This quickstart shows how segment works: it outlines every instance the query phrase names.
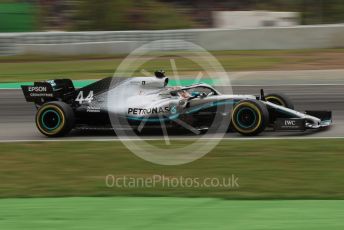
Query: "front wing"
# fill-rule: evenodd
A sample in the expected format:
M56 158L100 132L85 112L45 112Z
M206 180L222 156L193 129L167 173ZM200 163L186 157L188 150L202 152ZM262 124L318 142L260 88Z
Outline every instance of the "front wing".
M274 109L280 113L287 116L282 118L277 118L274 124L275 131L281 131L285 130L286 131L303 131L307 129L316 129L328 127L332 124L332 111L311 111L309 110L304 113L299 112L285 107L274 104L270 102L264 101L267 106Z

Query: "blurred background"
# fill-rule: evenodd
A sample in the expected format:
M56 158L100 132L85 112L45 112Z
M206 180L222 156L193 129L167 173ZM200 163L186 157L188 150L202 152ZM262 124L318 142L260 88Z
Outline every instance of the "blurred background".
M89 0L3 0L0 4L0 32L48 31L103 31L126 30L147 30L201 28L225 28L248 27L302 25L319 24L344 23L344 5L342 0L241 0L221 0L211 1L203 0L199 1L193 0L126 0L106 1L100 2Z
M161 39L184 40L193 42L208 50L241 50L274 49L343 48L344 28L344 4L342 0L291 0L287 1L279 0L221 0L213 1L177 0L173 1L163 0L122 0L97 2L90 0L13 0L11 1L1 1L0 6L0 39L0 55L29 54L47 54L70 55L95 54L112 54L127 53L147 42ZM177 45L171 42L172 49L178 49ZM18 34L12 32L29 32L24 34ZM41 31L46 33L29 33ZM77 44L86 42L91 44ZM54 46L61 43L66 44Z

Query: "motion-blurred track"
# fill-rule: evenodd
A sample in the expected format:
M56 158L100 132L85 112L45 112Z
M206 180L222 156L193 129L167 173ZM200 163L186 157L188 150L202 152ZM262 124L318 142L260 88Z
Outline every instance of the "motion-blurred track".
M285 132L281 133L271 132L265 132L259 137L283 137L287 136L306 137L344 137L344 85L318 85L299 85L276 86L233 86L233 94L253 94L258 95L260 88L264 88L266 93L275 92L282 92L288 95L294 102L296 110L302 111L307 110L333 110L333 126L329 129L318 132L307 132L303 133L297 132ZM50 140L39 133L35 126L34 117L36 109L32 103L27 103L24 98L21 90L0 90L0 106L1 110L0 117L0 141L23 140ZM87 132L74 132L70 135L58 140L101 139L117 139L116 135L106 132L100 131L94 132L89 131ZM229 133L224 138L230 138L243 137L234 133ZM224 86L220 86L216 88L225 94L228 89ZM146 136L142 138L151 139L160 138L160 135ZM188 138L198 138L194 135L189 135Z

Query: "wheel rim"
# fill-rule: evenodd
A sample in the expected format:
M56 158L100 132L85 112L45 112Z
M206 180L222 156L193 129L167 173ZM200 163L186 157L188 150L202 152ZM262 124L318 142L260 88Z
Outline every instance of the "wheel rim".
M46 104L48 105L43 105L38 111L36 115L36 125L39 131L44 134L48 136L52 136L59 135L59 134L65 127L66 121L65 116L63 110L56 105L52 104Z
M257 116L256 112L253 109L246 107L242 108L241 107L237 113L236 118L236 119L240 127L246 129L253 127L256 124Z
M41 121L43 128L50 131L54 130L60 126L61 122L61 118L58 112L50 109L43 112L41 117Z
M259 108L254 104L248 101L247 101L239 103L237 106L236 105L232 112L232 123L236 131L237 131L244 134L252 134L256 132L263 124L263 115Z

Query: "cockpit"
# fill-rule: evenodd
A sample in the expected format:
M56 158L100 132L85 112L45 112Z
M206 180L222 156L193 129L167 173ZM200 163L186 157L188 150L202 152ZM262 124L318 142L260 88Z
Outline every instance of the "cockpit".
M216 90L209 86L199 84L201 85L197 85L182 87L179 86L175 87L170 87L166 88L158 94L164 97L179 97L183 99L190 99L200 97L204 98L205 97L216 95L220 95L219 94Z

